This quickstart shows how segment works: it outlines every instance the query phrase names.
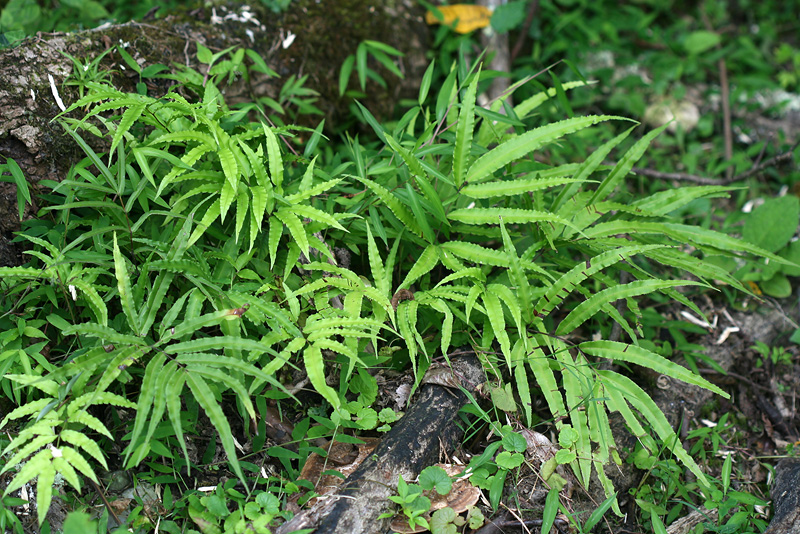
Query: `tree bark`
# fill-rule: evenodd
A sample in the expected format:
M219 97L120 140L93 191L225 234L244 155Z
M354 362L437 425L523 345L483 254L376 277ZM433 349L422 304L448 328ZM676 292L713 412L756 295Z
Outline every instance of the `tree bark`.
M346 533L351 534L383 534L389 526L391 518L379 519L380 515L393 508L388 496L395 495L400 475L407 481L414 480L423 468L437 462L441 450L451 450L463 436L455 421L456 413L468 400L467 395L459 389L435 384L426 384L421 387L419 396L405 415L383 439L374 452L352 473L335 494L321 497L313 507L299 514L276 530L277 534L287 534L300 529L314 529L316 534ZM464 388L472 393L484 379L482 367L474 353L452 359L453 374Z
M771 491L774 509L774 517L764 534L800 534L800 459L784 459L776 466L774 483Z

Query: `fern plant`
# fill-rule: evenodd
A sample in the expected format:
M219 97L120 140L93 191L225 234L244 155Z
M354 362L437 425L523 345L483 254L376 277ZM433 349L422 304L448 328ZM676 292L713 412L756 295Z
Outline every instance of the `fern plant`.
M87 155L43 200L45 216L20 234L30 245L31 261L23 267L0 269L5 301L19 318L16 325L0 317L7 374L1 383L18 405L1 423L22 428L3 453L12 454L3 471L32 456L16 475L6 494L38 475L39 521L47 511L52 477L59 472L76 488L82 475L95 480L93 462L105 466L103 445L111 432L94 407L103 404L130 409L123 464L131 469L170 443L182 452L182 466L191 467L185 436L191 429L183 404L199 406L219 436L234 474L249 484L237 457L230 410L251 421L257 416L253 401L276 391L288 396L278 376L289 367L303 368L313 388L331 406L333 422L343 427L356 427L347 397L355 371L387 363L386 347L402 348L391 356L393 365L409 365L419 381L437 352L447 356L451 346L470 344L479 349L488 373L513 383L528 424L533 424L532 401L538 385L559 431L572 435L569 464L587 486L593 469L609 494L614 492L602 466L619 459L607 414L618 411L641 443L655 453L656 442L644 432L643 420L705 485L705 474L683 448L655 404L629 376L594 365L600 359L638 365L724 394L706 380L638 345L638 297L659 293L702 313L678 287L709 288L716 279L746 291L728 272L699 260L698 254L759 255L781 263L785 260L723 234L670 221L668 213L695 199L725 195L723 188L697 186L631 200L619 187L660 129L644 135L610 168L601 164L631 133L631 128L602 145L582 163L550 165L530 156L598 124L627 120L611 116L577 117L523 131L520 127L554 91L532 97L502 114L476 105L480 74L461 67L451 70L431 108L425 106L430 84L423 84L417 105L388 130L363 107L360 111L380 141L348 139L345 151L321 147L321 128L310 133L303 147L291 127L273 127L229 110L214 80L205 80L201 102L190 102L177 89L160 99L122 93L103 84L86 83L87 94L69 109L91 107L84 120L63 119L63 125ZM629 341L587 341L586 328L618 323ZM108 154L96 153L86 135L106 137ZM663 279L659 273L674 269L693 275L693 279ZM611 304L623 298L628 306L625 313ZM632 281L619 282L623 270Z
M505 128L526 117L555 92L539 94L515 106L508 118L478 110L475 101L480 73L464 76L456 120L446 126L453 133L437 134L455 117L449 101L439 99L435 114L418 108L406 115L413 117L390 133L362 110L385 146L376 158L388 152L394 163L368 177L368 163L355 166L360 172L352 177L368 191L345 205L349 211L370 212L380 235L397 238L391 257L413 257L416 261L400 274L396 292L419 288L397 305L396 324L418 377L430 362L433 337L443 354L466 338L485 351L487 369L514 382L529 425L532 421L532 384L538 385L559 431L578 436L570 448L569 462L579 479L588 486L593 468L609 496L614 489L603 468L611 461L620 462L607 414L618 411L632 432L654 454L658 446L641 425L643 420L706 487L709 481L692 457L686 452L653 400L630 378L615 370L601 369L595 364L603 360L639 365L726 396L722 390L692 372L638 345L640 312L636 299L657 292L703 314L678 287L712 288L715 280L748 291L724 270L700 260L698 254L755 255L786 263L768 252L723 234L670 221L669 213L694 200L725 195L722 187L687 187L633 200L617 190L652 140L664 129L653 130L634 143L611 169L600 164L633 130L629 129L598 148L583 163L549 166L535 161L529 154L598 123L626 119L608 116L575 117L518 134ZM606 340L586 341L585 325L617 323L630 339L627 343ZM369 263L375 280L384 271L369 224L365 222ZM661 279L659 272L683 271L694 279ZM624 314L611 304L624 298L629 312ZM615 274L625 271L632 281L623 284ZM499 347L499 361L492 357L494 343ZM442 89L453 86L455 70ZM476 133L475 125L481 114L485 118ZM413 121L420 117L424 120L418 129ZM684 251L685 244L694 248L695 254Z

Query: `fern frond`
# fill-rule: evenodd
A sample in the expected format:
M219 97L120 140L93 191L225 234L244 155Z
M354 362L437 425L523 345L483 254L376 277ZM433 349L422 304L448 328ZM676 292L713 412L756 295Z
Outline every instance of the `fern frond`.
M497 170L511 162L519 159L542 146L569 134L598 123L610 120L630 120L623 117L602 115L599 116L575 117L534 129L503 143L485 154L473 163L466 176L466 181L470 183L486 180Z
M556 329L556 334L561 335L571 332L593 316L605 305L620 299L649 293L663 289L685 285L706 285L699 282L684 280L675 281L669 280L641 280L622 285L613 286L597 293L581 303L562 320Z

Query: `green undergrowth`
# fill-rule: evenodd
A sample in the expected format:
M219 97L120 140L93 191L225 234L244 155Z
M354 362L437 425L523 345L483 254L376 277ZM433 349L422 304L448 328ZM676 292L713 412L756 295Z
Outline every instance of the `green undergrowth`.
M582 90L583 82L560 85L518 100L501 115L502 100L484 109L475 102L487 79L477 64L459 61L434 85L435 63L424 78L417 102L398 120L382 124L364 108L358 109L375 136L347 137L340 145L324 138L321 128L307 130L227 107L221 90L227 71L194 85L197 72L178 75L192 90L177 85L163 98L123 93L97 80L84 82L84 95L67 111L87 110L80 119L62 117L58 120L86 155L60 183L41 183L39 218L25 222L15 241L25 245L26 265L1 268L0 389L13 408L3 418L3 472L12 474L0 510L6 527L22 531L7 512L19 504L11 494L35 481L37 520L44 523L56 480L67 496L110 468L150 474L165 487L159 529L168 532L266 532L273 520L287 517L286 496L310 489L296 478L309 447L305 439L336 434L348 439L395 419L375 409L375 369L410 370L416 387L433 361L465 345L477 351L489 380L508 394L501 408L472 407L504 441L497 458L485 451L472 466L480 475L496 509L506 474L525 450L513 428L501 426L507 411L523 426L548 425L559 438L556 462L569 467L583 486L599 483L608 499L592 519L596 525L606 510L621 514L605 465L624 462L608 420L616 412L639 441L642 456L690 471L695 495L711 501L721 488L686 449L637 377L638 366L726 395L711 383L658 353L645 340L643 305L652 300L679 303L703 317L691 296L721 283L747 293L741 282L706 256L789 265L788 260L751 243L670 216L693 201L727 196L727 187L699 186L633 195L626 186L630 172L664 128L647 130L621 115L587 115L547 122L536 112L560 93ZM246 442L254 453L265 453L263 410L276 399L285 410L300 414L293 439L304 444L298 452L276 447L268 450L282 474L269 477L236 448ZM212 429L234 478L209 495L188 490L182 474L212 469L215 450L193 456L186 443ZM595 147L564 162L538 160L537 154L598 130ZM293 388L298 376L306 378L315 394L300 404ZM153 516L140 511L130 524L145 531L154 528ZM558 505L559 475L552 475L548 512ZM625 341L607 340L615 323ZM650 507L654 524L667 512ZM543 399L544 412L533 411L536 399Z

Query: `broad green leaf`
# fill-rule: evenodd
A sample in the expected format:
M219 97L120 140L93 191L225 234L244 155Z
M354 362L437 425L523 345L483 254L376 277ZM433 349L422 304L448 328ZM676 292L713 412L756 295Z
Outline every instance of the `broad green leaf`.
M781 197L769 199L755 209L747 216L742 232L743 239L769 252L774 253L786 246L795 234L800 220L800 200L792 194Z

